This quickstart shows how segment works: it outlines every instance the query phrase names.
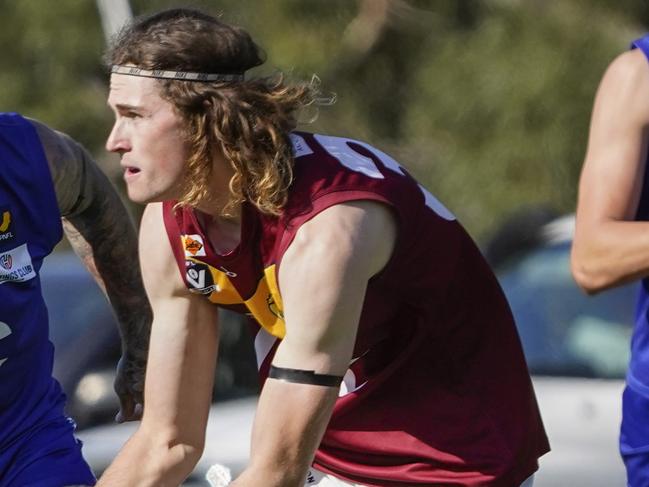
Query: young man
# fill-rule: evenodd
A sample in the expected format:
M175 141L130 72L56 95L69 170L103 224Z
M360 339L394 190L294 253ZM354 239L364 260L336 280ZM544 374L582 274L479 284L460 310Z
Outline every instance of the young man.
M580 180L574 243L572 253L572 270L577 283L590 294L624 283L642 278L633 339L631 343L631 357L623 399L623 418L621 430L620 449L627 468L629 486L649 485L649 290L649 186L646 168L649 120L649 37L645 37L633 43L634 49L619 56L612 62L602 79L594 104L588 147Z
M218 341L217 306L249 314L256 323L255 347L263 383L254 426L250 463L232 486L366 485L371 486L461 485L519 486L537 470L537 458L549 450L515 327L504 296L479 251L451 213L389 156L360 141L294 131L297 111L315 98L310 85L289 85L281 79L247 78L243 73L262 62L257 47L246 32L200 12L182 9L165 11L140 20L124 30L109 53L112 70L109 103L117 118L107 142L108 151L119 152L130 199L147 205L141 227L140 245L144 280L154 313L145 397L146 407L141 425L100 481L100 485L178 485L191 471L202 452Z
M10 487L59 487L71 485L93 485L96 480L81 455L81 446L74 436L74 424L63 412L65 398L58 383L52 376L53 347L48 338L48 320L38 275L43 260L60 240L64 229L72 246L110 298L121 328L123 353L115 386L121 401L120 420L137 419L136 403L142 403L143 380L151 314L136 263L137 250L135 229L116 192L82 147L68 137L34 121L29 121L17 114L0 113L0 278L0 432L0 485Z

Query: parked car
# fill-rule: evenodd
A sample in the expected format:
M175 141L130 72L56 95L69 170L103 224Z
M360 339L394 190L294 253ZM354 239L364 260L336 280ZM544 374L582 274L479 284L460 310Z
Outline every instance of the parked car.
M80 430L88 427L112 422L120 405L113 389L116 365L121 353L120 340L116 321L106 298L75 254L69 251L58 251L47 257L41 270L41 279L44 298L48 307L50 322L50 338L55 346L54 372L68 398L66 411L76 422ZM240 325L238 318L230 314L223 314L222 333L214 398L225 399L254 395L258 387L254 353L247 337L247 328Z
M626 485L625 471L617 450L621 410L621 399L628 360L637 285L631 284L606 291L594 296L587 296L576 286L570 273L570 250L574 229L574 215L556 217L550 212L537 209L513 216L486 247L485 254L492 264L514 314L530 371L532 375L541 412L553 450L543 457L534 483L535 487L576 486L613 487Z
M112 389L115 366L120 355L120 339L114 317L106 299L76 256L71 252L56 252L46 259L41 270L41 280L44 298L48 308L50 323L50 338L55 347L54 375L59 381L68 398L66 412L74 418L80 428L111 421L120 405Z

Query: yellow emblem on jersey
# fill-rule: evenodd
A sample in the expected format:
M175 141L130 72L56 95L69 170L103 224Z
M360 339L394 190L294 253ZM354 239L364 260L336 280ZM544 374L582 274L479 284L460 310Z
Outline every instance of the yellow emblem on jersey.
M245 301L246 306L257 321L268 333L278 338L283 338L286 332L283 311L283 306L277 283L276 274L276 266L274 264L264 269L264 276L260 280L256 291L253 296Z
M8 229L11 222L11 213L8 211L4 211L2 214L2 219L0 223L0 232L6 232Z

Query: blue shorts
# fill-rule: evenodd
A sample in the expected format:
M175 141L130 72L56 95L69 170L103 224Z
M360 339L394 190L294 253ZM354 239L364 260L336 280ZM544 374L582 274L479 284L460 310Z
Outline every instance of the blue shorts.
M90 468L83 458L81 452L81 442L74 437L75 426L73 420L63 417L32 428L0 451L0 487L60 487L72 485L95 485L96 480Z
M644 487L649 486L649 397L627 385L623 394L623 412L620 439L620 451L626 467L628 484L629 487Z

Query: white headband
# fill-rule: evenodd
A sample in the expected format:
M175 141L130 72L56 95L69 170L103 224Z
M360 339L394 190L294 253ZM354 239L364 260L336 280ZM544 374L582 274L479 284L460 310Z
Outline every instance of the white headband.
M244 81L244 73L217 73L211 74L194 72L159 70L147 70L133 66L113 65L111 68L111 73L135 76L163 79L168 79L203 82L220 81L226 82L237 81Z

